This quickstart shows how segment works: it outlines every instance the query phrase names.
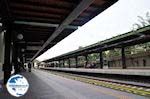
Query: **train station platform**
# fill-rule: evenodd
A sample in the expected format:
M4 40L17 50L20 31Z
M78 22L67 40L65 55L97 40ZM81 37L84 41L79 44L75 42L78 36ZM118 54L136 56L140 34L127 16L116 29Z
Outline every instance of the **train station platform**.
M142 69L144 70L138 69L93 69L89 68L91 69L77 68L58 68L44 67L46 68L41 68L44 69L55 70L64 71L77 72L90 73L94 73L107 74L111 74L126 75L131 75L146 76L150 76L150 70Z
M32 70L32 72L30 73L26 72L22 73L27 79L29 83L29 87L30 85L28 92L23 96L17 99L149 99L143 96L140 96L129 93L118 91L111 89L93 85L70 79L55 75L51 74L51 73L39 70ZM0 92L0 99L16 99L16 97L11 96L7 91L5 87L3 85L3 89Z

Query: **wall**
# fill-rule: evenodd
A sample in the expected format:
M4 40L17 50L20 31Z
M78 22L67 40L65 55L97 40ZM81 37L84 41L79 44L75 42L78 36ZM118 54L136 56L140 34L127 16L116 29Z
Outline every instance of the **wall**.
M150 70L150 51L145 51L147 52L137 53L139 54L128 55L126 56L126 60L127 68L138 68L136 69L140 68L138 69L142 68L146 68L145 69L149 68ZM121 64L122 66L121 57L115 57L110 59L109 58L110 64L110 68L121 68L122 67Z

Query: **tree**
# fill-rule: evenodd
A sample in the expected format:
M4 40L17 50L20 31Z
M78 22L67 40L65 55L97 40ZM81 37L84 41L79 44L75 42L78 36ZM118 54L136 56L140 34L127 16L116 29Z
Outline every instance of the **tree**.
M93 62L94 61L95 63L98 58L99 60L99 53L93 53L89 55L88 56L88 60Z
M132 26L132 30L135 31L140 28L150 25L150 13L148 11L144 17L140 16L136 16L138 17L138 23L134 23Z
M117 56L120 56L121 54L120 49L115 48L111 50L109 50L108 52L104 52L106 53L106 58Z
M146 15L147 21L150 25L150 12L147 12Z

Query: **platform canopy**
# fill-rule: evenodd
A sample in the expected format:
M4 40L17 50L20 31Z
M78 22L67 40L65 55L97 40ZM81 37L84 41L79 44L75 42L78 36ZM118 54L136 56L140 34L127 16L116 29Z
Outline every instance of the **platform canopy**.
M21 50L20 49L20 54L24 54L26 58L27 61L32 61L37 57L43 53L73 32L77 29L78 29L78 26L82 26L94 17L109 7L113 4L119 0L0 0L0 20L3 24L3 28L8 27L6 26L11 25L12 29L13 36L13 40ZM24 39L19 39L16 37L20 37Z
M72 58L79 56L82 56L93 53L99 53L103 51L110 50L116 48L120 48L129 46L133 46L133 45L145 43L150 41L150 25L148 25L148 26L140 28L136 30L131 31L117 36L113 37L112 38L97 42L97 43L81 48L67 53L65 53L59 56L54 57L50 59L45 60L42 62L50 62L57 61L65 59Z

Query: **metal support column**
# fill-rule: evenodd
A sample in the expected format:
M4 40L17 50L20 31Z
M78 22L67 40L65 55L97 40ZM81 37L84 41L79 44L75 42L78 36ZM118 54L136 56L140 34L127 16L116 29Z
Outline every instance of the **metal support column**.
M78 65L78 57L76 55L75 60L75 66L77 69Z
M102 70L103 66L103 55L102 50L99 54L100 61L99 59L100 63L100 67Z
M125 48L123 46L121 49L121 54L122 64L122 68L125 69L126 69L126 61L125 52Z
M88 55L85 55L85 65L84 67L85 69L88 64Z
M34 63L33 61L32 66L34 69ZM22 65L23 65L23 64L22 63Z
M68 59L68 63L70 69L71 68L70 59Z
M59 59L58 63L58 67L61 67L61 63Z
M18 50L17 52L18 49L15 42L13 44L13 61L15 73L16 75L19 71L19 68L17 58L18 57L17 54Z
M65 67L65 60L63 58L63 64L62 62L63 66L61 67Z
M7 30L4 35L5 41L5 47L4 60L3 68L4 74L4 84L8 83L7 82L7 81L11 75L12 68L11 61L11 31L12 33L11 28L11 24L9 24L7 28Z

